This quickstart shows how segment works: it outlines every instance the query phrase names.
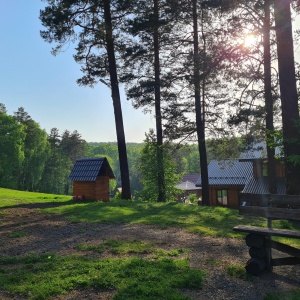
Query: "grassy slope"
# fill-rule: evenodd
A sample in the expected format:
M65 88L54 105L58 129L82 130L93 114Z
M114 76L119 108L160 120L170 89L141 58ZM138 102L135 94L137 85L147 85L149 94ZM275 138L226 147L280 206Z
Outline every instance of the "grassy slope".
M89 287L115 289L117 292L114 299L139 299L143 300L158 299L166 295L166 289L168 290L166 299L189 299L181 294L177 289L191 283L191 288L200 288L203 281L203 272L190 268L186 260L176 262L164 258L154 262L134 258L101 260L85 259L78 257L59 257L50 255L40 257L14 258L0 258L0 286L14 294L31 295L31 299L45 299L52 296L67 293L72 289ZM0 188L0 222L2 209L19 206L25 206L34 203L46 203L45 208L39 208L41 212L64 214L66 218L73 222L141 223L158 225L164 228L170 226L183 228L191 232L215 236L232 237L242 237L241 234L233 232L232 228L238 224L265 225L265 220L261 218L252 218L240 216L237 211L219 207L199 207L195 205L187 205L172 203L163 204L145 203L126 201L113 201L109 203L95 202L73 202L70 196L55 195L17 191ZM291 224L285 222L279 223L279 227L292 228ZM163 274L168 274L174 269L168 278L162 278ZM129 265L131 269L133 276L129 276L128 269ZM268 295L268 299L278 299L273 295ZM289 298L289 294L285 294L288 300L297 298ZM34 280L37 273L39 280ZM185 273L185 277L179 275ZM50 283L48 278L52 278ZM192 278L197 278L196 282ZM146 285L141 284L145 281ZM98 267L97 263L102 265Z
M263 218L253 218L251 219L240 216L237 211L219 207L200 207L196 205L186 205L174 203L154 203L136 202L120 200L112 201L108 203L100 202L76 202L72 200L70 196L59 195L55 195L17 191L0 188L0 209L20 205L24 206L34 203L51 203L56 204L52 207L44 208L39 209L44 212L64 214L67 219L73 222L77 222L140 223L157 225L163 227L169 227L171 226L183 228L191 232L215 236L234 237L241 237L241 234L233 232L232 229L235 225L243 223L255 222L255 224L263 224Z
M35 203L58 202L62 202L70 200L72 198L69 196L61 195L57 195L41 193L27 192L0 188L0 208L4 208L8 206L15 206L23 204Z
M0 209L20 205L24 206L34 203L48 203L50 207L40 208L41 212L60 214L64 214L67 219L73 222L123 223L136 223L157 225L165 228L171 226L183 228L191 232L213 236L228 237L243 237L244 235L233 231L232 228L239 224L248 224L260 226L265 226L266 222L264 218L256 217L240 216L236 210L220 207L200 207L196 205L186 205L174 203L155 203L137 202L121 200L114 200L108 203L102 202L80 202L71 200L71 196L45 194L11 190L0 188ZM285 221L277 221L276 227L282 228L293 229L293 225Z

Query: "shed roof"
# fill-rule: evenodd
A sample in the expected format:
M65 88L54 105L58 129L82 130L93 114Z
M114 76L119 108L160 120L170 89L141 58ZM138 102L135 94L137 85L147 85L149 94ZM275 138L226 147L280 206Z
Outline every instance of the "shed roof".
M182 182L184 182L188 181L194 183L195 185L198 180L200 176L200 174L198 173L191 173L189 174L184 174L182 180Z
M244 188L243 193L263 194L267 194L269 193L268 182L268 177L256 178L252 177L247 183ZM285 195L286 193L286 187L284 178L278 178L276 179L277 187L277 194L281 195Z
M212 160L208 166L208 178L210 186L221 185L245 185L247 182L253 175L252 162L241 162L237 160ZM201 177L200 177L195 186L201 186L202 182Z
M109 176L110 179L114 179L115 177L111 168L106 158L105 157L103 158L92 158L78 159L75 163L71 172L68 179L71 181L96 181L97 176Z

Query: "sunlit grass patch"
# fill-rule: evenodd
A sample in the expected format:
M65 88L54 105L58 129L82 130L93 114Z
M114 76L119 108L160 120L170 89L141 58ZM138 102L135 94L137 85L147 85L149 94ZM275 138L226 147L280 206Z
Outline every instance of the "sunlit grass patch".
M186 260L176 260L166 259L151 261L137 258L115 259L92 259L85 257L74 256L62 257L49 254L47 255L26 257L22 258L0 258L0 287L13 295L20 295L34 299L45 299L68 293L72 290L77 289L83 289L91 287L101 290L115 290L116 293L113 299L120 299L125 300L134 299L149 300L147 299L185 300L190 299L182 294L179 289L183 288L188 289L200 289L203 284L205 273L195 268L191 268Z
M77 245L77 249L81 251L91 251L99 253L102 253L106 251L114 255L137 254L151 254L151 258L158 259L169 257L177 257L184 254L191 252L191 249L185 248L172 249L167 251L155 246L154 243L145 242L137 239L129 240L115 240L109 239L111 240L106 240L99 244L93 245L81 244Z
M77 246L78 251L79 250L86 251L92 251L102 253L105 251L108 251L115 255L120 254L120 255L132 253L139 254L144 254L153 252L155 248L154 249L154 244L145 242L135 239L126 241L120 240L116 240L108 239L110 240L106 240L99 244L95 245L89 245L81 244Z
M151 257L155 259L165 258L172 257L177 257L191 252L191 249L187 248L180 248L176 249L173 249L168 251L160 249L157 249L153 254Z
M197 226L190 226L188 230L189 231L193 233L204 235L212 236L216 237L221 236L221 233L215 228L205 226L201 226L199 225Z
M186 205L173 202L169 203L151 203L135 201L117 200L113 200L110 202L84 201L80 202L70 200L70 196L54 195L16 191L4 189L0 189L0 201L2 208L11 207L18 205L28 205L34 203L40 204L45 203L48 205L37 205L38 211L44 213L63 214L68 221L74 222L128 224L146 224L159 226L162 229L173 227L181 228L194 233L218 237L235 237L242 238L244 234L231 230L233 227L240 224L248 224L262 226L266 223L265 219L244 216L240 216L237 210L230 209L223 207L206 207L195 205ZM285 228L288 225L284 224Z
M104 245L110 249L108 250L114 254L125 254L129 253L144 254L153 252L154 248L154 244L145 242L135 239L133 240L126 241L116 240L108 240L104 241Z
M225 208L211 207L200 207L196 205L185 205L174 203L154 203L136 202L121 200L105 203L100 202L86 203L76 203L72 205L64 205L57 207L46 209L47 212L64 214L69 221L76 222L118 223L145 224L157 225L161 228L176 227L184 228L188 231L200 234L215 236L232 237L241 237L242 234L232 231L233 227L241 223L246 223L245 220L240 218L238 211Z
M63 202L67 201L71 199L71 196L67 195L59 195L42 193L32 192L13 190L2 188L0 188L0 208L2 208L10 206L16 206L22 204L24 204L40 202L44 203L45 202Z
M284 244L290 245L290 246L299 248L300 244L300 240L298 239L288 238L282 237L278 237L274 236L276 237L272 237L272 241L273 240L280 242Z
M227 273L231 276L237 278L242 279L246 281L252 281L254 280L254 276L247 274L247 273L244 266L238 265L232 265L227 267Z

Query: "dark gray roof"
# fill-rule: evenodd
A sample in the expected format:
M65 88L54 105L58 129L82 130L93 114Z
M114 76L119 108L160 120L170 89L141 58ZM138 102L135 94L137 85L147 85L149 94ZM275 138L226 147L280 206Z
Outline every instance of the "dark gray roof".
M182 180L182 182L186 182L187 181L191 182L195 184L198 180L200 178L200 174L198 173L193 173L189 174L184 174Z
M218 161L213 159L208 166L208 176L210 186L217 185L245 185L249 179L253 176L253 170L251 162L241 162L237 160L224 160ZM200 177L195 186L201 186L202 182L201 177Z
M182 182L176 186L176 188L187 191L190 190L199 190L202 188L200 187L196 187L195 183L190 181L184 181L186 182ZM199 176L198 177L199 179Z
M247 147L240 155L239 161L240 160L246 160L263 159L267 159L267 155L266 142L264 141L260 141L262 142L256 142L249 145ZM276 147L275 150L275 155L278 156L282 156L281 151L282 150L278 147Z
M77 160L70 174L68 179L71 181L95 181L98 176L108 176L112 179L113 178L115 178L112 170L106 158L88 158L84 159L81 159Z
M243 193L263 194L268 194L269 192L268 185L268 181L267 177L259 178L255 178L253 177L248 181L243 190ZM277 185L277 194L281 195L285 195L286 193L286 189L285 180L282 178L278 178L276 179Z

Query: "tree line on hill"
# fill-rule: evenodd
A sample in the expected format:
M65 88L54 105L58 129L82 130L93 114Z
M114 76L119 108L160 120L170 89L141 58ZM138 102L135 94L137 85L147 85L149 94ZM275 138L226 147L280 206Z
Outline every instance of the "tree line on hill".
M0 186L13 189L60 194L72 194L72 186L67 179L76 160L80 158L86 158L107 157L116 177L116 182L111 184L112 192L121 186L120 167L117 142L87 143L76 130L72 132L66 130L60 133L58 129L53 127L49 134L21 107L12 115L8 115L4 104L0 103ZM157 195L156 190L156 179L157 173L155 140L153 132L145 137L144 143L127 143L127 149L130 178L132 189L132 195L148 200L155 201ZM166 149L164 156L165 170L166 168L167 196L168 200L174 199L174 187L180 181L183 174L188 173L199 173L199 153L196 144L182 145L170 143ZM215 140L207 140L208 159L223 158L237 158L244 144L244 140L240 138L227 138Z
M167 197L167 170L165 169L169 148L176 140L188 140L193 136L197 145L202 183L203 204L209 204L208 174L207 167L209 153L207 135L218 136L225 131L264 137L268 142L268 157L269 189L273 194L276 190L274 178L274 153L276 118L281 118L282 136L287 174L287 191L291 194L300 194L299 154L300 152L298 123L299 113L293 45L291 5L293 5L295 14L299 12L300 0L257 0L253 1L243 0L104 0L71 1L66 0L46 0L47 4L40 14L42 25L46 28L40 34L46 42L55 43L53 54L63 51L66 44L77 43L76 48L75 61L81 64L83 75L78 81L79 85L92 86L100 82L108 86L111 90L116 126L119 164L123 199L130 199L131 194L129 164L122 115L119 87L119 83L125 84L127 98L131 100L134 107L154 111L156 123L155 134L149 133L148 141L153 163L156 167L156 181L157 201L165 201ZM273 68L274 62L278 62L278 68Z
M77 131L71 132L65 130L61 135L57 128L53 128L48 135L40 126L21 106L12 116L8 115L4 104L0 104L0 182L1 186L14 189L52 193L62 193L67 192L67 183L66 179L74 162L86 152L86 143Z

